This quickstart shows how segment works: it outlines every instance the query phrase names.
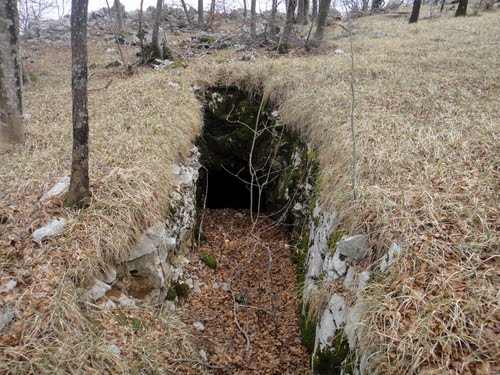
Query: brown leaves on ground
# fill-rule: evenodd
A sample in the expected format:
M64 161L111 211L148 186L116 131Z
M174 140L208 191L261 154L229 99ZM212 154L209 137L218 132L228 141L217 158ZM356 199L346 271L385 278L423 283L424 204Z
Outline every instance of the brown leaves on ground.
M255 228L254 235L250 235L252 226L248 211L224 210L206 210L203 232L207 237L207 242L192 255L190 272L199 277L198 282L207 284L199 293L192 293L182 308L187 323L201 321L206 328L198 334L201 344L208 354L208 363L213 366L224 366L224 369L214 369L214 373L263 374L304 374L309 372L309 357L300 340L298 307L299 303L297 290L295 266L292 262L285 233L281 230L270 226L265 219L260 219ZM218 266L215 271L207 267L200 267L197 253L211 253L217 258ZM235 318L250 340L250 349L246 351L247 341L244 334L238 327Z

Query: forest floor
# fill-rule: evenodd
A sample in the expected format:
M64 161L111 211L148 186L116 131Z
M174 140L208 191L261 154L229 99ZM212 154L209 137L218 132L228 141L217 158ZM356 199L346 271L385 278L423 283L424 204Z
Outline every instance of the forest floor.
M261 374L305 374L310 372L308 353L301 343L299 324L299 305L296 274L285 231L260 218L251 235L253 225L248 211L228 209L209 210L204 214L203 237L207 239L192 255L188 269L203 287L197 293L193 291L182 306L181 313L184 321L192 325L202 323L204 327L199 333L200 346L206 348L205 364L210 365L215 373L228 373L249 374L257 371ZM208 254L214 255L217 264L216 270L206 266L199 260Z

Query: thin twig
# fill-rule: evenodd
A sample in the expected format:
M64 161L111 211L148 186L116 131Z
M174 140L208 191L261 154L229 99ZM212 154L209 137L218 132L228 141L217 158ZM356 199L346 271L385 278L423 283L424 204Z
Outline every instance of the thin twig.
M173 362L180 363L186 362L189 363L193 363L207 367L213 369L217 369L236 368L233 366L221 366L213 365L209 364L209 363L194 359L186 358L181 358L177 359L174 359Z
M105 86L98 88L91 88L88 90L89 92L94 91L99 91L107 89L112 83L114 81L111 79Z

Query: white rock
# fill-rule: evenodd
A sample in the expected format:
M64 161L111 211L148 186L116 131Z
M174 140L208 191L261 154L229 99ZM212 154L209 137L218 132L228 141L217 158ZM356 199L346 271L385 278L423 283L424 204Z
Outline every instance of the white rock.
M102 309L108 311L108 310L112 310L117 308L117 306L112 300L108 300L102 305Z
M336 54L343 54L345 53L344 50L340 49L337 49L333 52Z
M15 315L14 311L10 308L7 307L0 310L0 332L10 324L13 319L14 319Z
M70 177L66 176L62 178L51 188L51 189L44 194L42 196L39 201L43 202L55 196L58 196L68 191L70 183Z
M385 272L393 262L396 257L401 251L401 247L393 242L389 248L389 249L386 255L382 257L382 259L380 263L380 271Z
M120 349L117 345L113 344L109 344L107 348L108 352L116 356L119 356L121 354L121 350Z
M194 286L194 284L192 279L191 278L187 278L185 281L185 282L191 290Z
M294 206L293 209L297 211L303 210L301 209L303 208L302 204L301 204L297 202Z
M202 360L207 361L208 361L208 357L206 352L204 351L206 350L201 349L199 352L199 354L202 359Z
M345 299L341 296L337 294L333 294L326 308L316 329L316 340L319 344L321 349L329 346L337 330L341 328L345 321L347 310Z
M217 282L213 282L212 285L212 289L219 289L219 284Z
M167 84L172 87L176 89L180 89L182 87L179 84L171 80L167 80Z
M230 292L231 290L231 289L227 283L222 283L221 288L222 290L226 292Z
M206 327L202 324L204 323L198 322L194 322L193 325L198 331L203 331L205 328Z
M365 271L361 272L359 277L358 294L361 294L362 292L365 288L371 276L371 272L369 271Z
M344 287L348 289L352 289L355 287L354 282L355 282L356 270L352 267L350 267L347 271L347 273L344 280Z
M56 236L64 232L64 227L67 222L66 218L59 218L54 220L45 226L36 230L32 234L32 239L36 242L40 242L48 238Z
M111 289L111 286L100 280L96 279L95 280L94 285L87 291L85 295L87 299L91 301L95 301L103 297L107 291Z
M129 308L135 308L136 306L136 304L134 300L128 297L124 294L121 294L119 298L119 302L122 307Z
M165 304L168 310L171 311L176 311L176 306L174 302L172 301L165 301Z
M352 260L358 260L364 257L368 249L368 241L366 236L361 234L348 237L339 241L336 248L339 253L344 256Z
M115 267L110 267L101 273L101 280L108 284L111 284L115 282L117 278L117 271Z
M131 254L128 259L129 262L150 253L155 252L161 244L167 245L167 233L166 228L164 223L159 222L154 225L148 228L147 228L133 248Z
M17 286L17 282L15 280L11 279L6 284L1 287L0 288L0 293L6 293L10 291L16 287Z
M356 301L354 305L350 308L346 316L346 319L344 331L346 334L349 344L350 348L354 350L357 344L361 338L363 332L363 328L360 324L361 318L365 308L363 297L359 297Z

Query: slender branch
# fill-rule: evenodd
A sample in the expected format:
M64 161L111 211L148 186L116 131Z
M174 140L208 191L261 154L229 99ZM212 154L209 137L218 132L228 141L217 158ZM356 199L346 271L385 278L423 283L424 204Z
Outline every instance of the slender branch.
M121 59L125 67L128 67L128 65L124 57L121 47L117 31L117 28L113 28L115 29L113 30L117 46L118 49L120 54ZM108 0L106 0L107 7L109 11L110 15L112 13Z

